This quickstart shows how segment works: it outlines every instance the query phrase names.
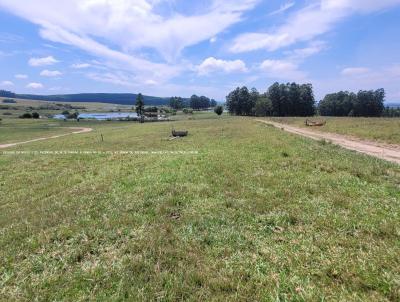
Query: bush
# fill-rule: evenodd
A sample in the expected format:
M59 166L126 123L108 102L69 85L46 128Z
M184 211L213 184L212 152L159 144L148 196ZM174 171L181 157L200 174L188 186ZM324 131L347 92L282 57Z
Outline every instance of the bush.
M184 108L183 111L184 114L193 114L193 109Z
M3 99L3 101L1 102L11 104L11 103L15 104L13 103L18 103L13 99Z
M217 106L214 108L214 112L219 116L222 115L222 114L224 110L223 106Z
M79 115L79 113L77 112L73 112L75 113L69 114L65 117L68 119L78 119Z
M39 119L40 117L39 113L35 112L32 113L32 118L35 119Z
M22 114L19 118L25 119L29 119L32 118L32 114L30 113L26 113Z

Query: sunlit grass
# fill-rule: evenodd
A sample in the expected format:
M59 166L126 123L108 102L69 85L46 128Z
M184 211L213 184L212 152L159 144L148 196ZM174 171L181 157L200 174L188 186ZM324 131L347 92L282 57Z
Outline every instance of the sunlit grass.
M400 227L399 207L400 199L400 166L296 136L245 118L201 118L195 114L193 119L172 122L175 128L189 130L189 137L181 139L168 140L172 123L155 123L87 122L82 125L95 128L93 132L18 147L9 150L69 150L198 151L198 155L104 155L0 155L0 299L10 301L156 300L227 301L310 301L331 300L352 301L397 301L400 297L399 277Z
M326 126L310 128L309 129L328 132L354 136L362 139L378 141L395 144L400 144L400 118L352 118L330 117L319 117L315 120L327 120ZM303 127L305 127L305 118L295 118L290 117L286 118L271 118L275 121L291 124Z

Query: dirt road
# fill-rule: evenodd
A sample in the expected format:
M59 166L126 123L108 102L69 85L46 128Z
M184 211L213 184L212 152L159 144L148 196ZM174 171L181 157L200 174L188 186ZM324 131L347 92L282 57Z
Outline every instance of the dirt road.
M49 137L44 137L30 140L26 141L13 143L7 144L0 144L0 149L8 148L11 147L23 144L26 144L34 142L52 139L59 138L65 136L67 136L73 134L77 134L90 132L94 129L90 128L85 128L71 127L67 127L63 129L70 129L75 131L69 133L51 136Z
M362 140L352 137L344 136L342 135L324 132L319 132L302 128L292 126L284 124L274 122L266 120L257 120L257 121L274 126L288 132L299 135L316 140L325 140L345 148L351 150L366 154L395 163L400 164L400 146L396 145L389 145L377 142L367 141Z

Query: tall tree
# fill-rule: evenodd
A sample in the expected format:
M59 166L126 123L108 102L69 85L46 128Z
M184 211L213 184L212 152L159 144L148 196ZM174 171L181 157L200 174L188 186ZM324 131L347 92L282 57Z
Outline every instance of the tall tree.
M143 115L144 111L144 101L143 97L141 93L140 92L137 96L136 101L136 111L138 115L139 116L141 117Z
M255 115L261 117L267 116L271 116L273 113L272 102L265 96L267 95L260 95L260 96L257 100L256 104L255 105Z
M279 83L276 82L268 88L267 97L271 100L273 109L273 115L277 116L281 116L282 111L281 107L281 98L280 87Z

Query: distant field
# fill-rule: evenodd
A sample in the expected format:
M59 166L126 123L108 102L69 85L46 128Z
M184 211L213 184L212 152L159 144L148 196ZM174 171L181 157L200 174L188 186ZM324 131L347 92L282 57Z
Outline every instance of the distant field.
M79 112L102 112L119 111L131 111L133 107L134 101L132 99L132 106L121 105L102 103L89 103L67 102L52 102L32 100L27 100L15 99L17 103L2 103L3 98L0 98L0 119L16 118L26 112L38 112L42 116L60 114L65 110L72 112L78 111ZM66 107L68 106L79 107L84 107L84 109L70 109ZM57 104L64 105L66 106L65 108L62 106L57 106ZM9 109L4 108L9 106Z
M8 119L3 121L0 125L0 144L4 144L25 141L43 137L48 137L61 134L73 132L69 129L64 129L64 127L68 127L70 125L61 122L48 120L46 122L42 121L37 121L21 119L22 120L14 120Z
M400 118L352 118L330 117L320 117L313 120L326 120L327 122L326 126L312 128L313 130L349 135L369 140L375 140L395 144L400 144ZM290 117L286 118L272 118L273 121L305 127L304 123L306 118L295 118Z
M178 301L400 301L400 166L348 151L332 145L309 140L289 134L250 119L225 116L221 118L205 113L192 116L177 115L180 120L169 123L86 122L67 122L69 126L89 126L95 128L93 132L19 146L8 150L166 151L162 154L20 155L0 154L0 300L9 301L133 301ZM187 138L172 140L168 138L172 127L190 130ZM167 151L197 151L199 154L172 154ZM41 125L46 121L31 121Z

